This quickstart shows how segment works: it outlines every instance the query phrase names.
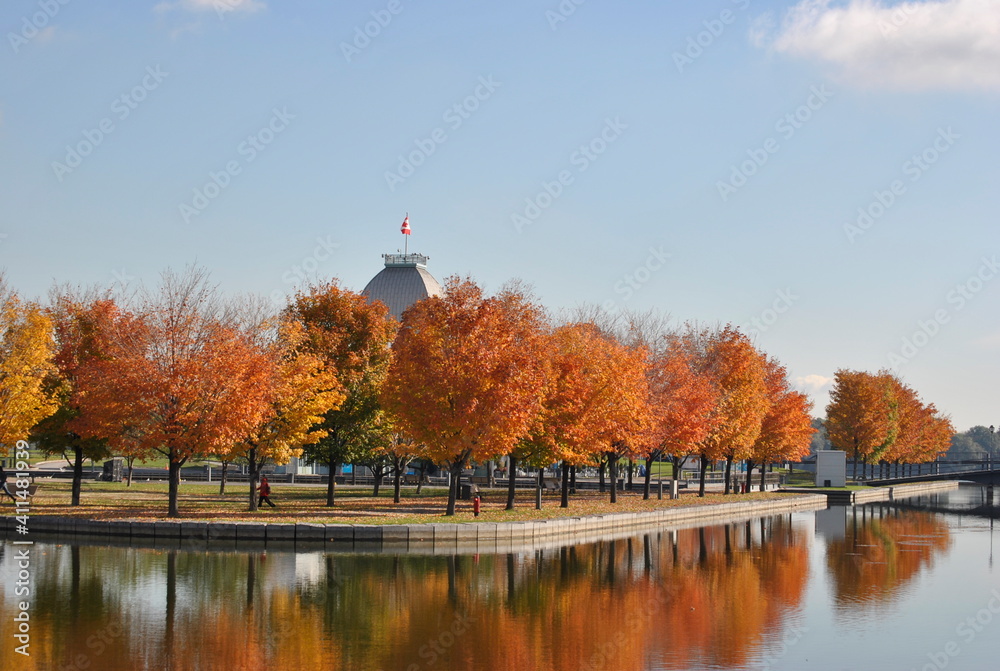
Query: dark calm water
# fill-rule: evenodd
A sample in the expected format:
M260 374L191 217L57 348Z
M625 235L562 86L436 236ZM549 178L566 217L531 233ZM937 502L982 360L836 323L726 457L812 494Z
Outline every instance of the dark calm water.
M4 669L184 670L309 669L412 671L427 669L557 670L722 669L962 669L988 671L1000 668L1000 578L994 570L993 521L983 516L984 489L965 485L955 493L907 501L901 508L878 505L763 518L744 523L653 533L625 539L518 554L443 556L300 553L194 553L146 549L36 544L31 551L30 658L15 654L17 561L13 544L0 545L0 656Z

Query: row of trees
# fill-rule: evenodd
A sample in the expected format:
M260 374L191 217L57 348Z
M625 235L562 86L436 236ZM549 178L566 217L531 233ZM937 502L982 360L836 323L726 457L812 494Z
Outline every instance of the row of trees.
M955 430L949 418L940 414L934 405L924 403L916 392L891 371L874 373L841 369L836 372L827 410L826 428L830 442L835 449L842 450L853 457L855 479L858 466L879 465L924 463L932 461L948 450Z
M452 473L447 513L453 514L462 470L471 464L507 457L511 474L522 468L562 463L563 505L567 505L568 479L574 466L595 465L614 477L620 460L646 460L645 497L649 496L653 461L670 457L676 473L684 456L699 455L703 466L699 492L704 495L704 465L725 461L728 494L733 465L746 461L748 468L807 455L813 432L808 398L791 388L785 369L732 326L670 328L654 315L618 317L587 308L566 319L553 320L522 285L514 283L489 296L471 279L449 278L443 295L415 303L397 324L384 307L332 282L303 289L276 315L257 299L222 301L202 270L166 273L159 289L121 298L107 292L56 288L45 307L23 303L1 282L0 450L28 436L49 453L72 453L76 474L72 502L78 503L83 461L117 453L131 460L163 455L169 464L169 515L176 516L181 467L191 459L210 455L227 463L239 460L250 465L250 510L255 509L254 487L262 466L302 455L335 471L343 463L368 464L377 475L394 472L398 502L400 476L415 457L432 461ZM868 462L931 459L951 425L893 375L839 371L827 428L835 445ZM335 478L328 479L327 505L335 504ZM508 507L514 504L514 477L510 479Z

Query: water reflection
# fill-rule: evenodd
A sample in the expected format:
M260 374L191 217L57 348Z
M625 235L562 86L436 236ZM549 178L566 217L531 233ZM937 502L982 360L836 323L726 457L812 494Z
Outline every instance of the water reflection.
M808 579L808 532L785 515L738 524L668 532L518 555L442 556L265 553L194 553L106 547L38 546L34 548L37 593L32 612L32 657L16 669L271 669L282 668L418 670L431 668L576 670L716 667L743 668L761 646L781 637L802 600ZM0 636L10 641L11 618L2 618ZM9 548L1 565L5 581L12 571ZM12 594L0 595L0 610L10 613Z

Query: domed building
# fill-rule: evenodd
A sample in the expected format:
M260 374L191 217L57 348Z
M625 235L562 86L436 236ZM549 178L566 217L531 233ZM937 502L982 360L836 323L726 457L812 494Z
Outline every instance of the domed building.
M370 302L377 300L382 301L388 308L391 315L400 321L403 313L413 303L431 296L439 296L443 294L442 286L427 270L428 256L408 252L383 255L385 267L366 286L362 292ZM406 236L410 235L408 216L403 223L401 231Z

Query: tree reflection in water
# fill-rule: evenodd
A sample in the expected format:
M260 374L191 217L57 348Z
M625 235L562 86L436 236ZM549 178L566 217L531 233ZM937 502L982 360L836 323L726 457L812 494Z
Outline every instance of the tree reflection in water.
M746 664L758 645L781 637L790 616L801 603L808 577L808 538L786 515L747 523L654 533L631 538L517 554L441 556L261 553L199 553L99 547L35 546L46 553L37 566L38 595L32 621L32 656L21 669L55 669L70 666L81 653L94 669L260 669L299 668L361 670L473 669L636 670L652 667L682 669L703 665L738 668ZM116 638L97 653L94 636L113 625L124 625ZM0 626L0 637L12 632L9 617Z

